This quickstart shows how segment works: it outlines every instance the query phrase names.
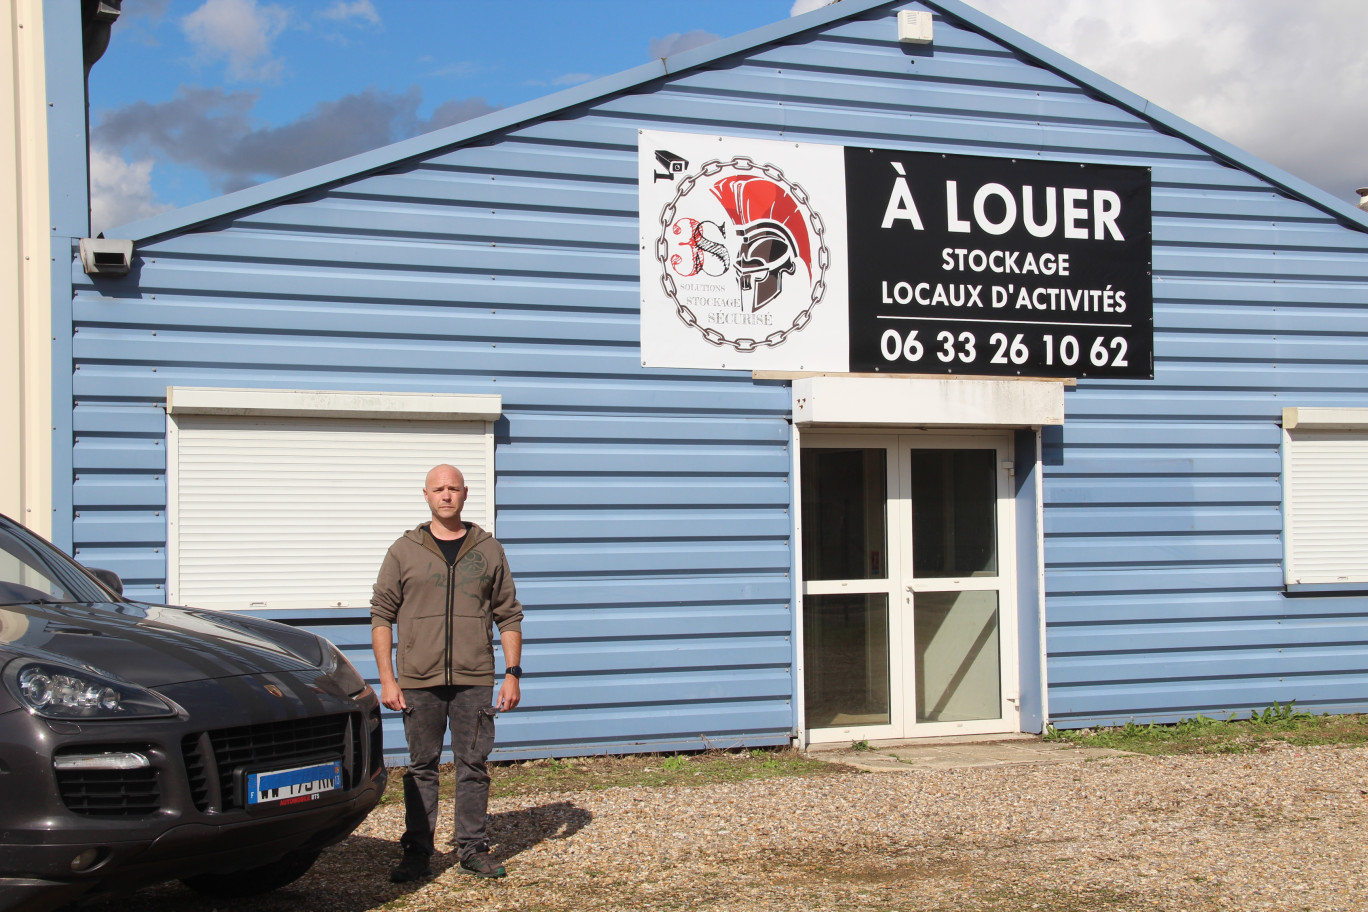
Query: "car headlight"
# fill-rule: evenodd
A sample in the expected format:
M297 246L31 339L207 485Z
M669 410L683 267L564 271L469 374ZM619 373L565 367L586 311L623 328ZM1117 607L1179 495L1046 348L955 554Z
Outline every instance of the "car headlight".
M355 697L363 693L368 687L366 681L342 652L333 644L324 638L319 637L323 652L323 660L320 666L324 673L335 680L347 696Z
M72 668L45 662L20 663L15 673L6 676L10 688L25 707L45 718L98 720L163 716L175 714L173 709L156 695L140 687L85 669Z

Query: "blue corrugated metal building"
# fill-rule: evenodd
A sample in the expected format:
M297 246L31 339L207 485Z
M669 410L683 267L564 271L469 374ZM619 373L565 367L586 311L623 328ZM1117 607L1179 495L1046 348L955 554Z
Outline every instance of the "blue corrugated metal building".
M526 606L524 707L500 720L500 757L1022 731L1248 711L1294 699L1307 710L1368 710L1368 575L1351 506L1368 417L1368 221L1362 213L1212 137L957 2L845 2L548 98L109 232L135 243L128 276L89 276L75 259L55 292L55 475L56 539L86 563L119 571L131 596L243 608L326 632L373 674L364 597L370 550L424 517L417 490L428 454L456 453L509 555ZM1029 337L1080 370L1027 378L985 369L993 350L1013 362L1011 331L924 371L814 370L733 355L733 366L668 366L643 354L643 302L657 292L644 190L674 180L649 153L676 140L770 149L769 144L941 155L956 168L1020 162L1121 169L1146 180L1153 305L1152 376L1087 376L1088 343ZM930 43L899 41L899 12L930 14ZM395 508L388 484L412 496Z

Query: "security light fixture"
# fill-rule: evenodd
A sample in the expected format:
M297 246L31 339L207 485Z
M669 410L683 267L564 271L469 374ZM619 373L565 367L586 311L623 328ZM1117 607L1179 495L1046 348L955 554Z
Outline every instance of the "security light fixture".
M1359 195L1358 207L1368 212L1368 187L1363 187L1356 190Z
M933 18L931 12L921 11L900 11L897 18L898 26L898 40L903 43L918 44L930 44L932 40L932 30Z

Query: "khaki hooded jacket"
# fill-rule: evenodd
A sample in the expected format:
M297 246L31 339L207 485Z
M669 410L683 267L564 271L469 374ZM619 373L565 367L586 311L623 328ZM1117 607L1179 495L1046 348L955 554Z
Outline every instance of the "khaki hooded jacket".
M492 535L473 523L465 523L467 530L455 562L449 566L429 529L426 522L395 540L383 560L371 601L371 627L398 627L396 675L400 688L420 688L447 685L493 685L494 667L492 627L520 633L523 613L503 548Z

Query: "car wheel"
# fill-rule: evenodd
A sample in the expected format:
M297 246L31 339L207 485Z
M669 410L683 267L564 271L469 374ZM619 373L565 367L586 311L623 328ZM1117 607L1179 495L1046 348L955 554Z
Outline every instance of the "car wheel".
M320 850L290 853L273 862L257 867L224 874L205 874L183 879L182 883L193 891L212 897L227 898L242 898L266 893L288 885L307 873L319 856Z

